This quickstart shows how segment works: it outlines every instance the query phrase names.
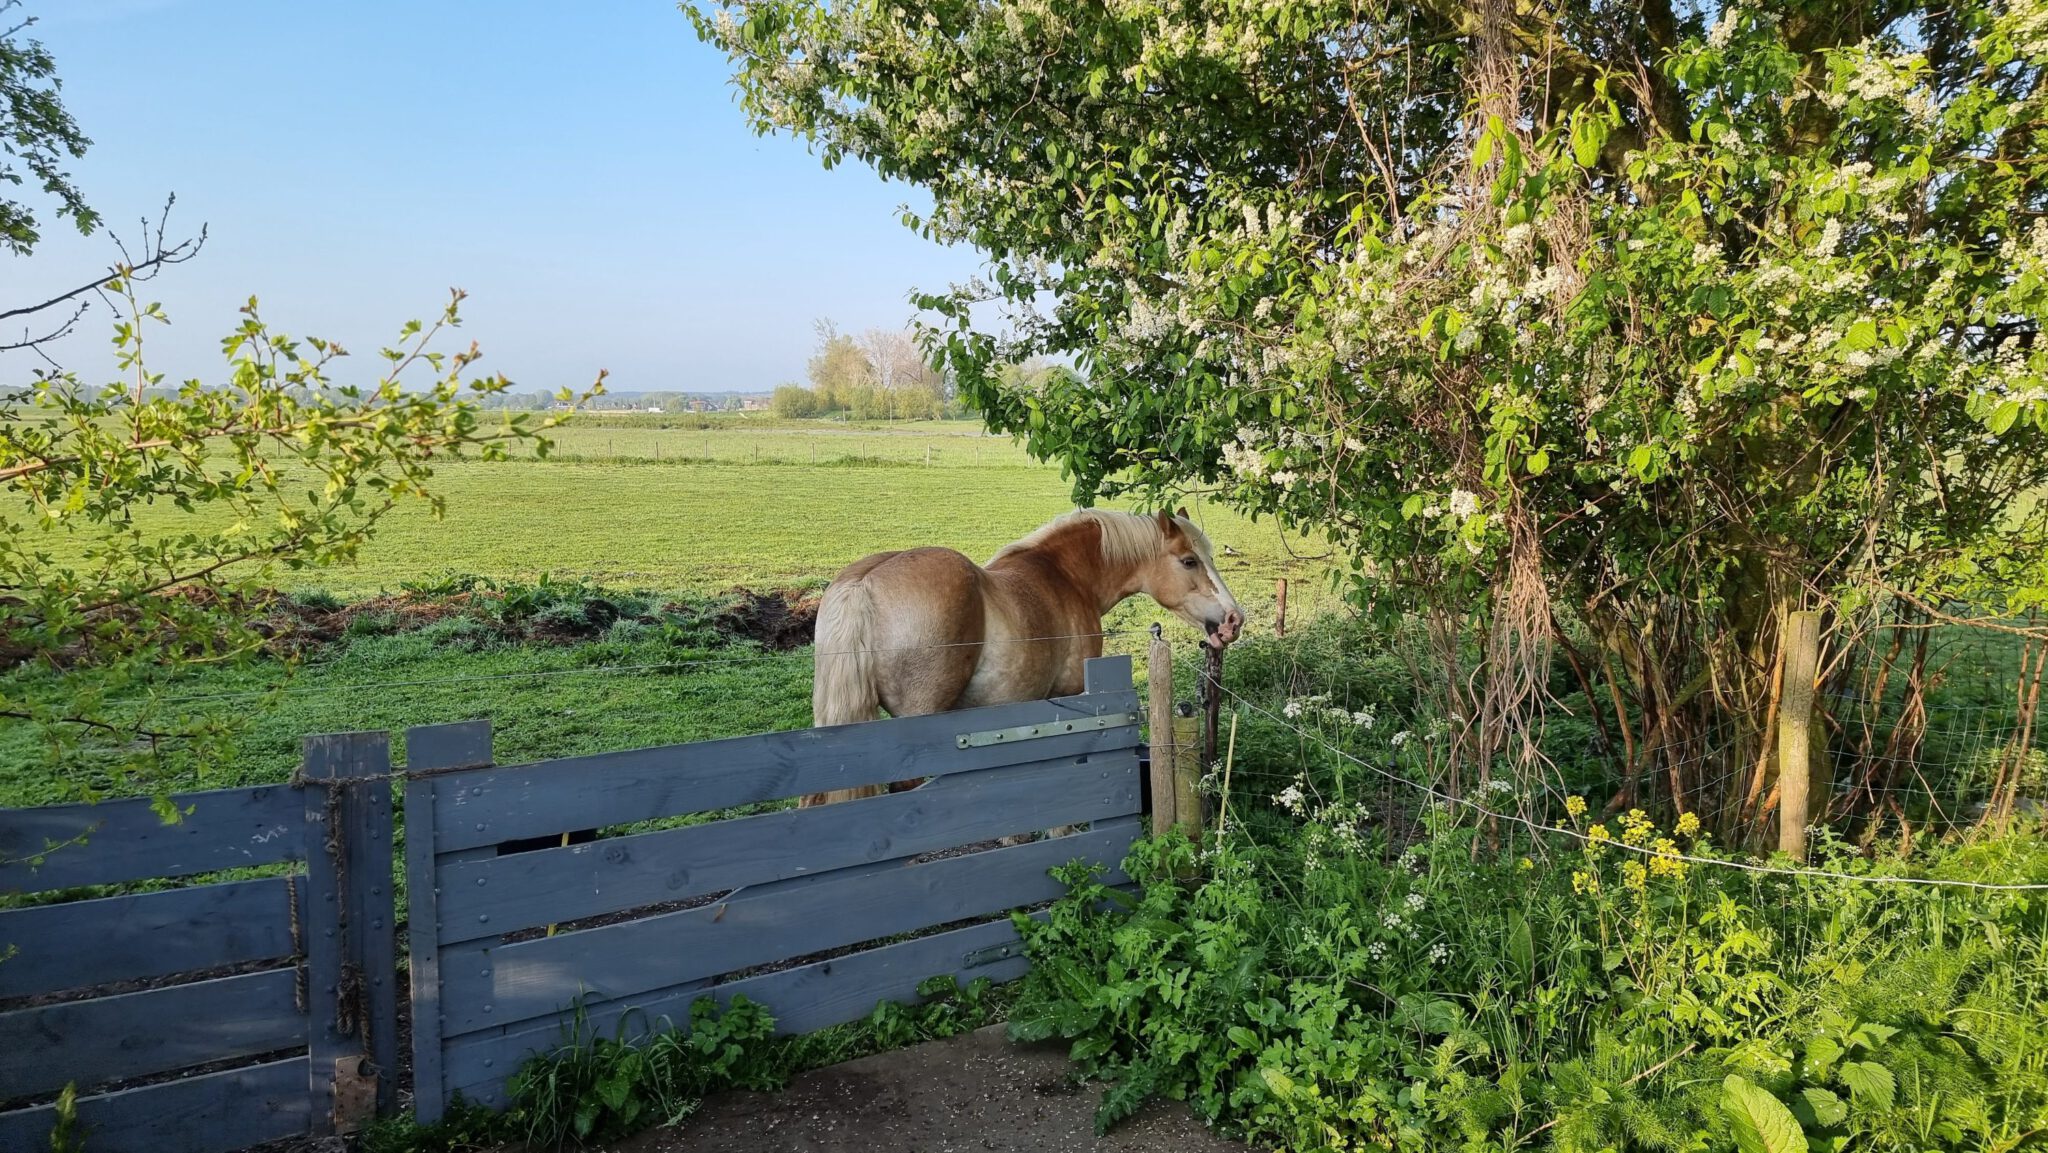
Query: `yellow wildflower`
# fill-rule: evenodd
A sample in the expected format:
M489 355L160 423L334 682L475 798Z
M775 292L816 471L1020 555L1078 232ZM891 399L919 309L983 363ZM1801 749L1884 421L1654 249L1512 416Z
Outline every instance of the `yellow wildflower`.
M1676 879L1684 878L1687 863L1678 857L1678 846L1669 838L1658 838L1652 846L1656 855L1652 857L1649 867L1653 876L1666 876Z
M1696 836L1700 830L1701 823L1696 813L1687 812L1680 815L1675 826L1675 831L1677 835L1690 838Z
M1589 892L1597 892L1599 888L1599 882L1596 874L1585 871L1575 871L1572 875L1572 881L1575 894L1583 894Z
M1595 843L1605 842L1611 840L1611 835L1603 823L1593 825L1588 831L1588 838Z
M1575 818L1584 814L1587 810L1587 805L1583 797L1576 795L1569 795L1565 801L1565 809L1568 815Z
M1647 870L1641 862L1632 860L1623 863L1622 868L1624 882L1628 888L1640 892L1645 888L1647 881Z
M1642 809L1633 809L1622 820L1623 830L1621 840L1630 845L1639 845L1645 843L1654 831L1654 827Z
M1535 866L1532 859L1526 856L1520 859L1519 867L1523 870L1533 870Z

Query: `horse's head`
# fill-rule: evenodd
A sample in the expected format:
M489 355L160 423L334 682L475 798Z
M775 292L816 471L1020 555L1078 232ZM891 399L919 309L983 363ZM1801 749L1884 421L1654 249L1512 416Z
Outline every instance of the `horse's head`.
M1207 643L1219 649L1235 641L1245 621L1238 603L1217 571L1208 538L1188 520L1184 508L1176 514L1158 511L1157 520L1165 548L1145 569L1143 591L1168 610L1205 631Z

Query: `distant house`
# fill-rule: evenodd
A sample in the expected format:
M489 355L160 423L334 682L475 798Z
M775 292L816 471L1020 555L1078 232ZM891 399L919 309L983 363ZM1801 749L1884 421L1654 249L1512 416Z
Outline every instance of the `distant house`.
M756 411L767 410L770 406L768 399L756 397L747 397L742 400L741 407L743 411Z
M662 406L658 405L647 405L643 411L647 413L662 413L664 410Z

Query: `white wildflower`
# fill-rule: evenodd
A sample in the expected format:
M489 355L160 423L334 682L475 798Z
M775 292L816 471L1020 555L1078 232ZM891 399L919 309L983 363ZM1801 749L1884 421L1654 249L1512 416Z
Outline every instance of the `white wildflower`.
M1411 913L1421 911L1426 904L1426 899L1422 893L1409 893L1404 902Z
M1283 705L1282 712L1284 716L1290 719L1295 719L1301 716L1304 708L1303 701L1296 699L1290 699Z
M1451 492L1449 502L1451 513L1461 518L1469 518L1478 512L1478 500L1475 493L1459 488Z
M1448 961L1451 951L1447 943L1440 942L1432 946L1429 955L1430 964L1441 965Z
M1304 805L1303 793L1298 784L1291 784L1290 786L1272 798L1274 802L1284 809L1297 815L1302 813Z
M1404 746L1411 738L1410 732L1404 730L1395 732L1390 738L1389 743L1392 748L1398 749Z

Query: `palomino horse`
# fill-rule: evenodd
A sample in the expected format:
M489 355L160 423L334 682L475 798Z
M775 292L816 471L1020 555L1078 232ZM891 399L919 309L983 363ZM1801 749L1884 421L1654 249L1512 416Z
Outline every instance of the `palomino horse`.
M1102 616L1124 599L1141 592L1207 633L1207 643L1221 648L1237 638L1244 616L1216 569L1207 537L1185 517L1160 511L1155 517L1086 508L1061 516L979 566L957 551L935 547L873 554L842 570L824 593L816 622L814 724L820 727L875 719L879 708L897 717L1082 693L1085 662L1101 654ZM805 806L878 795L881 785L805 795Z

